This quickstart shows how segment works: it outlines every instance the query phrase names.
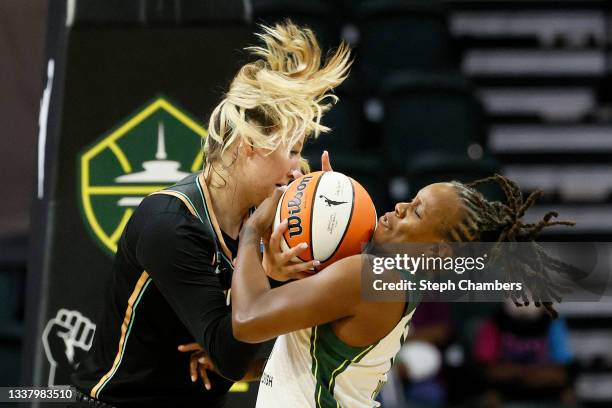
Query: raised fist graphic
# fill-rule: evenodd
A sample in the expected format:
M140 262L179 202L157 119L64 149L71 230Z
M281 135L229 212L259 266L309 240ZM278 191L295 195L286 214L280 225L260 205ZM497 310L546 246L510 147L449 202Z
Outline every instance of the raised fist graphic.
M91 348L96 327L96 325L89 319L76 310L59 309L56 316L48 321L42 335L43 346L50 365L48 385L70 384L69 375L78 365L83 355Z

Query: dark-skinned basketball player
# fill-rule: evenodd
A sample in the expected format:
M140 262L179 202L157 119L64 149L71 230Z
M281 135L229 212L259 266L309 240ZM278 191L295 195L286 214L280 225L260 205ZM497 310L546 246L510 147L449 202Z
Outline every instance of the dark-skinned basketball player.
M264 269L257 266L260 258L259 241L269 233L281 191L276 191L257 210L247 222L241 233L237 262L232 282L233 294L232 322L235 336L245 342L259 342L279 336L263 373L257 403L259 408L290 407L332 407L341 406L355 408L378 406L375 397L386 378L392 359L400 348L416 305L414 299L397 302L364 302L361 295L361 271L366 255L357 255L340 260L315 275L271 289ZM434 243L479 241L484 234L503 240L534 240L544 227L557 224L572 225L572 222L551 222L552 212L537 224L522 224L521 217L537 197L537 193L524 200L516 184L504 177L497 175L468 185L456 182L430 184L422 189L410 203L397 203L395 210L382 216L373 238L376 243ZM508 203L489 201L473 187L479 184L493 181L498 182L507 194ZM285 220L270 236L270 245L277 245L287 225ZM543 304L551 311L551 304Z

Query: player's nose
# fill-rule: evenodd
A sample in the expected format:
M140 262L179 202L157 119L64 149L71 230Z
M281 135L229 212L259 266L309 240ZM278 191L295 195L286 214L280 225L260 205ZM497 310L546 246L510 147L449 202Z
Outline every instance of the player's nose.
M405 214L409 205L409 203L401 202L399 203L397 203L395 207L395 213L399 218L403 218L403 217Z

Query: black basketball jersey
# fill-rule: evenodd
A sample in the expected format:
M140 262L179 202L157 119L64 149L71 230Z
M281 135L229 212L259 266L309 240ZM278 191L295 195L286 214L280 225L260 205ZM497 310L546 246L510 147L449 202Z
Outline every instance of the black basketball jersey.
M224 235L216 222L206 188L197 172L173 186L145 198L132 216L121 237L105 297L104 315L95 335L93 346L73 377L73 382L79 390L93 397L119 406L150 405L216 407L223 406L225 395L233 382L224 378L241 379L259 346L239 342L232 337L231 314L228 297L233 269L232 260L236 256L237 242ZM211 373L212 389L208 392L199 381L193 384L189 377L189 354L178 352L177 345L198 341L210 355L223 377Z

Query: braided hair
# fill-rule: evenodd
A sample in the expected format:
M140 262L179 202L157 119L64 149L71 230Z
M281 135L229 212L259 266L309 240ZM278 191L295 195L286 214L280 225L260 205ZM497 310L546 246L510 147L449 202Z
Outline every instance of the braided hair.
M538 245L534 242L544 228L556 225L574 226L574 221L553 221L559 214L551 210L537 223L523 223L522 218L526 212L543 193L539 191L535 191L525 198L517 184L504 176L496 174L467 184L456 181L451 182L457 193L464 209L464 216L458 224L446 228L442 233L447 242L532 242L531 251L524 252L515 261L504 265L507 279L528 283L535 305L539 307L543 306L552 317L558 317L549 299L561 300L560 294L567 288L552 280L554 274L576 275L582 273L577 268L551 257ZM505 194L506 202L487 200L475 187L492 182L497 183ZM517 306L529 305L529 299L524 289L517 294L509 291L508 295Z

